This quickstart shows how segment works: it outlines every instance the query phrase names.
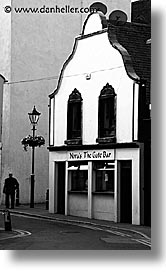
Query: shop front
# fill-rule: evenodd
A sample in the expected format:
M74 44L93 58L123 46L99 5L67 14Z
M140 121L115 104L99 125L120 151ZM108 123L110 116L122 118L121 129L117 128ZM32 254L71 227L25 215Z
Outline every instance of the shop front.
M97 149L62 151L50 151L50 203L49 208L51 213L59 213L63 214L111 221L118 222L124 222L136 224L140 224L140 148L115 148L111 149Z

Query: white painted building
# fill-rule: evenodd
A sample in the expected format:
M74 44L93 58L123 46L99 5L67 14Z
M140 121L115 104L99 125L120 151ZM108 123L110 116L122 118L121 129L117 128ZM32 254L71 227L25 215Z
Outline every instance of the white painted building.
M143 220L143 190L144 186L143 173L143 144L138 141L138 98L141 85L139 76L134 72L128 52L114 40L114 32L110 40L104 15L100 13L95 13L89 16L84 26L82 35L76 37L72 53L63 66L57 88L50 96L50 125L49 168L49 212L54 213L62 213L66 215L70 215L121 222L127 222L139 225ZM125 67L130 67L129 71Z

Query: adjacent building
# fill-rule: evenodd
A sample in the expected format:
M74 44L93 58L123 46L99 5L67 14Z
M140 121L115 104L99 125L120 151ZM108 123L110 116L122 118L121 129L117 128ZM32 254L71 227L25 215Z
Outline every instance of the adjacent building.
M3 105L3 90L4 84L6 81L6 80L1 74L0 77L0 176L2 172L1 169L2 165L1 167L2 159L2 121Z
M150 115L150 46L147 42L150 38L150 25L143 23L116 21L108 20L100 11L89 15L84 24L82 34L76 37L72 53L63 65L56 90L50 95L49 114L49 212L106 220L117 222L125 222L135 224L150 224Z

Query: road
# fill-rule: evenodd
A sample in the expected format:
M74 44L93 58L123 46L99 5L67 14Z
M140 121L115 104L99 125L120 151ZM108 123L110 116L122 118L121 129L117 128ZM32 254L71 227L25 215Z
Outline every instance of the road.
M150 240L144 236L141 236L135 232L130 232L120 229L113 228L100 226L80 224L79 226L73 223L67 224L64 222L60 222L38 218L22 216L17 214L12 214L11 218L12 220L12 229L14 230L15 236L9 234L9 238L1 238L0 234L0 250L150 250ZM4 227L3 215L0 215L0 228Z

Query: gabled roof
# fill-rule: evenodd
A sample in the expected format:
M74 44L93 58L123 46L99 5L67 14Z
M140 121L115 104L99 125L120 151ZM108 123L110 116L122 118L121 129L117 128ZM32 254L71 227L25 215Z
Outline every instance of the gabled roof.
M133 72L137 73L136 74L142 82L146 82L146 95L147 103L150 103L150 90L151 68L151 49L150 44L146 42L151 38L151 26L147 25L126 22L125 24L117 26L114 25L110 22L108 26L108 34L109 40L112 45L119 50L122 56L126 70L129 76L134 79ZM126 54L127 51L128 57Z

